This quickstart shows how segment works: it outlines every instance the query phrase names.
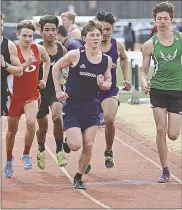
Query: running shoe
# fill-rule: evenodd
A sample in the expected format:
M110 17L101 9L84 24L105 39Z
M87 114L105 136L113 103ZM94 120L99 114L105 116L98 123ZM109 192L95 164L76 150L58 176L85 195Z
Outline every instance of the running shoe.
M6 161L5 170L4 168L4 173L7 178L11 178L13 174L13 169L12 165L13 161L13 157L11 161Z
M37 155L37 166L42 170L46 169L45 168L45 151L41 152L39 151Z
M32 158L28 155L23 155L22 159L24 163L24 169L27 170L32 168Z
M166 169L163 169L163 172L161 176L157 181L159 183L167 183L168 182L170 177L170 173L168 168L164 168Z
M79 189L86 189L85 183L80 179L76 179L74 178L73 184L74 188Z
M114 164L113 153L112 151L106 151L104 152L105 160L105 165L107 168L111 168L114 167L115 163Z
M66 159L62 151L60 151L56 154L57 156L58 164L61 168L62 167L67 165L67 163Z

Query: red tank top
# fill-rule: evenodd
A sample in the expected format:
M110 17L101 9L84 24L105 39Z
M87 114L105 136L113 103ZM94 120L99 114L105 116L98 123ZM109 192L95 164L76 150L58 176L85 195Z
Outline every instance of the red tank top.
M31 44L31 48L37 61L35 62L24 70L23 75L19 77L14 77L13 86L13 95L19 95L36 94L38 91L38 81L39 69L40 59L39 52L38 48L36 44ZM24 59L20 49L19 45L17 45L17 51L20 62L23 64L23 63L27 61Z

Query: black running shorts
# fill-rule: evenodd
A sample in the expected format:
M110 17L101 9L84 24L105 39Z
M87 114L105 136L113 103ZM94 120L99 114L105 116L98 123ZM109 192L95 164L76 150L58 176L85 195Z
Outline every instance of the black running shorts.
M41 103L39 109L39 111L37 115L37 119L41 119L47 115L48 113L49 115L49 108L53 103L58 102L58 100L55 93L51 95L52 94L46 93L48 94L41 94Z
M162 108L166 108L168 112L180 114L182 114L182 91L165 90L161 90L152 88L150 91L150 100L152 107L153 108L158 107Z

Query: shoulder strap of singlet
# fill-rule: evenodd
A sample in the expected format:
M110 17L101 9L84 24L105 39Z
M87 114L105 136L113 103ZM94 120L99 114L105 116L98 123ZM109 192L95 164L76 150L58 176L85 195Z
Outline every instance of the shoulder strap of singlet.
M61 51L63 56L63 45L61 43L57 42L56 43L58 47L58 51Z
M22 60L23 58L19 44L16 44L17 50L18 57L19 55Z
M112 38L111 41L112 47L115 47L113 48L117 47L116 40L117 39Z
M74 25L70 31L69 30L68 37L72 36L71 35L71 32L75 29Z
M8 38L7 38L3 36L2 46L3 45L7 46L8 44L8 40L9 42Z
M79 62L86 59L87 60L86 52L85 51L85 47L83 46L79 48L80 53L80 57Z
M176 30L174 30L174 34L175 38L180 40L182 43L182 37L180 32Z
M102 54L102 60L105 61L106 59L106 66L108 67L109 58L107 54L103 53Z
M153 47L158 41L158 39L156 35L158 33L154 33L154 35L152 37Z
M82 46L79 48L80 52L84 52L85 50L85 46Z
M31 47L33 51L36 58L40 61L39 50L37 46L38 45L34 43L30 45L32 46Z

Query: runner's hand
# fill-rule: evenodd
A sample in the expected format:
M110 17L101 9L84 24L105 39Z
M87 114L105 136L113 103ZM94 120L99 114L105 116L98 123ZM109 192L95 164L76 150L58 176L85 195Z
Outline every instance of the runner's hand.
M124 80L123 83L124 87L123 90L128 91L132 90L131 89L131 84L126 80Z
M97 76L97 82L98 86L102 86L102 85L104 82L104 76L100 74Z
M35 62L37 61L37 60L34 55L35 54L31 54L28 58L26 62L25 61L26 65L26 66L30 66L31 65Z
M56 96L59 102L63 103L63 102L67 100L68 97L69 99L69 97L66 92L60 91L56 91Z
M39 83L39 87L40 89L44 89L46 86L46 82L44 80L40 80Z
M147 83L143 85L143 90L145 94L148 94L150 90L150 81L147 82Z
M112 68L115 68L116 66L116 64L114 63L112 63Z

